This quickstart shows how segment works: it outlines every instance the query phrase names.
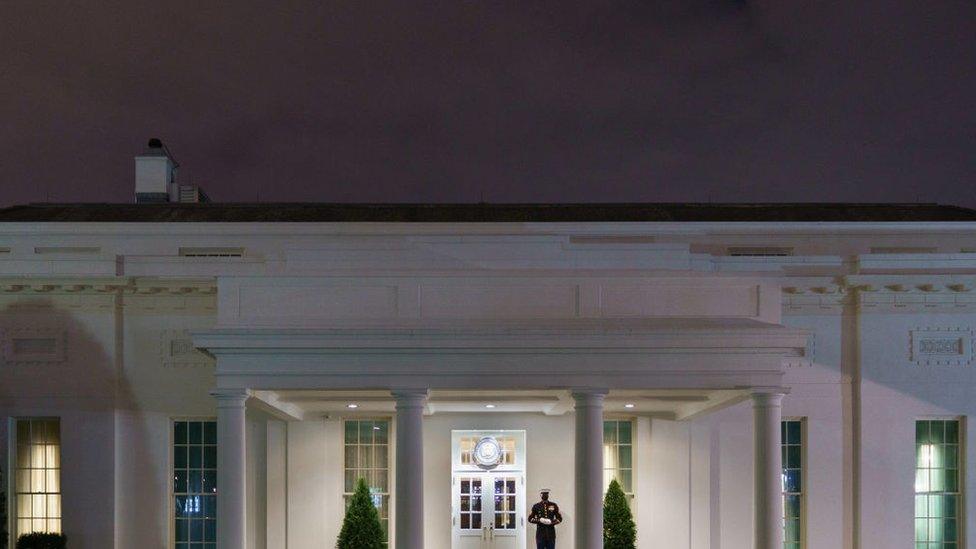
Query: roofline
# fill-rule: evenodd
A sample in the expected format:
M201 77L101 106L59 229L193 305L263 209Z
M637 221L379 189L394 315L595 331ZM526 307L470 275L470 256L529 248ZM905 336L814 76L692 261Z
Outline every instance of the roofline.
M836 234L841 235L891 233L976 233L976 221L816 222L669 221L633 222L579 222L276 222L0 222L0 236L44 235L49 236L145 236L199 234L255 236L296 235L441 235L462 233L487 235L510 234L670 234L787 234L795 236Z

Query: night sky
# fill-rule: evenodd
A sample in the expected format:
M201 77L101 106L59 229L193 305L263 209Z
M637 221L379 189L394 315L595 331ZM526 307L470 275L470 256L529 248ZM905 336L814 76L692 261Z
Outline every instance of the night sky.
M131 202L133 194L133 158L153 135L163 138L181 164L180 181L202 185L215 201L500 202L667 201L931 201L976 206L976 3L969 0L760 0L664 0L655 2L409 1L67 1L13 0L0 3L0 204L46 201Z

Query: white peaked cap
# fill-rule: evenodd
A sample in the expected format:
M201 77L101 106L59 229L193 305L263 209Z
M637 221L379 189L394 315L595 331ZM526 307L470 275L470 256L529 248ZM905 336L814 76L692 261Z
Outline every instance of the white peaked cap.
M551 492L551 488L547 488L543 487L545 488L540 488L539 491L541 493L549 493Z

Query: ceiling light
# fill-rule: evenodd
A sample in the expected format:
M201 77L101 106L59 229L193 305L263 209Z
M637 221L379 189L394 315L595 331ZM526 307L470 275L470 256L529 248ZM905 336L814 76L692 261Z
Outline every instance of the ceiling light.
M486 403L485 408L491 409L494 409L496 406L493 404L487 404Z
M626 403L624 406L625 408L630 409L634 408L635 406L635 404L631 403Z
M359 405L354 403L349 403L351 404L347 404L347 408L351 409L355 409L359 407Z

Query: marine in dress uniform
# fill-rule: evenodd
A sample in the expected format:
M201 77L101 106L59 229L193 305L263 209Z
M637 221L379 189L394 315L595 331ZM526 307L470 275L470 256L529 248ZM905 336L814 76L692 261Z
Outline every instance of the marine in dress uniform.
M562 519L558 506L555 502L549 501L549 495L550 491L547 487L540 490L541 501L533 505L528 519L530 523L534 523L537 525L536 534L537 549L555 549L555 541L556 537L555 526L561 523Z

